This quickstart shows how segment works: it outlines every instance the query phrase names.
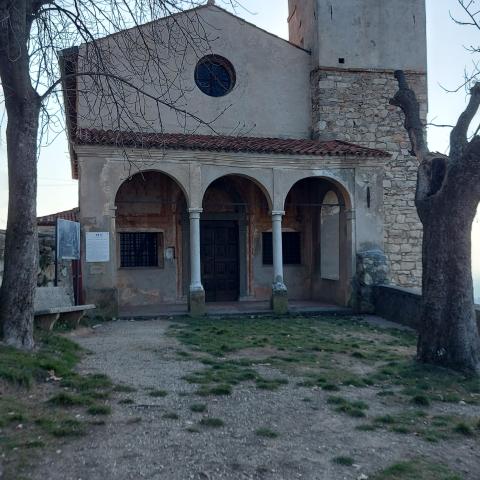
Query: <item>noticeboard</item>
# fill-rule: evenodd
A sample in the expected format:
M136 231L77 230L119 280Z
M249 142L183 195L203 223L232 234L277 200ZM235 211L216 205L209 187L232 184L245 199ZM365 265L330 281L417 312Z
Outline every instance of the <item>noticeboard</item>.
M58 219L56 226L57 260L76 260L80 259L80 225L78 222L74 222L61 219Z
M109 247L109 232L86 232L86 262L92 263L103 262L110 262Z

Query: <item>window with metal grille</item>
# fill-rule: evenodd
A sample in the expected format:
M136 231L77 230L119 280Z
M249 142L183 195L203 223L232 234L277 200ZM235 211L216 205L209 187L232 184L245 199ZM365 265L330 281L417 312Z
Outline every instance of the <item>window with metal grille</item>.
M163 243L163 234L155 232L122 232L120 235L120 267L155 267L164 266L159 264L159 252L160 248ZM164 259L162 255L160 259Z
M297 265L301 264L301 236L300 232L282 232L282 241L283 263L285 265ZM273 255L272 232L263 232L262 239L262 256L264 265L273 265Z

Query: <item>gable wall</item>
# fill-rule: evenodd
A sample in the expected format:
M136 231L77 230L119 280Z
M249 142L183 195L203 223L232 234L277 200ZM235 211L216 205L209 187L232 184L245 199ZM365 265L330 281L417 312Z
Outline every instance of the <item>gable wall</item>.
M110 72L117 72L139 88L158 98L207 122L212 121L209 126L201 125L198 121L164 106L158 108L154 100L137 97L132 89L111 81L112 89L123 99L128 99L114 106L105 78L100 82L84 77L79 80L78 127L121 130L213 134L308 138L311 134L311 106L309 86L310 54L215 7L206 7L165 20L144 26L141 39L136 30L126 31L103 40L100 45L108 60L105 68ZM194 83L194 70L199 58L211 53L223 56L231 61L236 71L236 85L232 92L221 98L212 98L201 92ZM94 58L93 52L82 46L79 55L80 70L88 71ZM162 60L160 66L145 56L144 40ZM183 32L186 28L192 33L187 45ZM98 88L101 82L103 90Z

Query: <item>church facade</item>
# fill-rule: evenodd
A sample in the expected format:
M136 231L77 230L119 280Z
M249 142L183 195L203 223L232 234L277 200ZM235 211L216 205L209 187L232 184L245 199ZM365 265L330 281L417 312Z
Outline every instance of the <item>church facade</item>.
M61 62L66 90L65 100L73 176L79 179L79 216L82 227L82 264L85 301L97 304L103 313L112 316L177 306L200 316L210 303L270 301L276 313L288 312L288 302L297 300L349 305L359 260L364 252L386 253L392 283L408 287L421 284L421 227L415 212L414 199L417 163L411 156L400 113L388 104L396 89L393 70L404 69L422 102L422 114L426 116L426 44L424 0L371 0L334 2L325 0L289 0L289 42L264 31L211 3L140 27L142 43L163 37L164 32L178 40L174 50L167 41L156 42L155 52L163 58L163 77L153 76L152 58L124 46L138 45L138 30L124 31L99 41L96 48L105 49L119 73L128 71L129 89L121 106L111 101L115 87L98 78L76 74L89 69L89 45L63 52ZM102 258L96 256L90 234L99 233L105 241ZM181 40L202 31L199 44ZM138 99L138 91L148 94Z

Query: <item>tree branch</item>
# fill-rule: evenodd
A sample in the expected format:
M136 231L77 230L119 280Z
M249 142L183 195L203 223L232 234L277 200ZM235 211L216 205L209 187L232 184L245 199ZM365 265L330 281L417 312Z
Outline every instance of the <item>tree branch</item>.
M401 108L405 116L405 127L409 136L412 148L412 153L420 160L426 157L429 152L425 138L424 128L420 116L420 106L415 93L409 86L403 71L397 70L394 75L398 82L399 89L395 95L390 101L390 104Z
M464 112L460 116L455 127L453 129L450 136L450 142L451 146L450 153L450 157L454 160L460 158L468 144L468 130L472 121L478 110L480 105L480 83L476 83L470 91L471 94L469 102Z

